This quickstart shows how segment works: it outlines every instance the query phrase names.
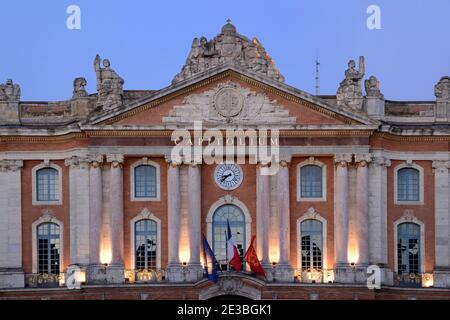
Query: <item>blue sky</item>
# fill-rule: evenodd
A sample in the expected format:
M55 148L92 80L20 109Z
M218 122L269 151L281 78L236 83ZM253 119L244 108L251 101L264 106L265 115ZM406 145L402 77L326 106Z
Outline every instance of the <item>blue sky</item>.
M125 89L158 89L168 85L185 61L193 38L204 35L208 38L215 36L229 17L240 33L250 37L257 36L272 57L290 85L314 93L314 61L317 54L321 62L321 94L334 94L343 76L348 60L364 54L366 58L366 76L374 74L380 79L382 90L388 100L434 100L433 87L442 75L450 75L450 0L359 0L269 1L261 0L193 1L169 0L165 1L49 0L32 1L24 0L0 0L0 82L12 78L22 86L22 100L63 100L71 97L73 78L80 76L87 77L89 93L95 92L95 75L92 64L96 53L111 60L111 65L125 80ZM81 7L81 30L68 30L66 26L67 8L71 3ZM366 26L367 6L375 4L381 7L381 30L369 30Z

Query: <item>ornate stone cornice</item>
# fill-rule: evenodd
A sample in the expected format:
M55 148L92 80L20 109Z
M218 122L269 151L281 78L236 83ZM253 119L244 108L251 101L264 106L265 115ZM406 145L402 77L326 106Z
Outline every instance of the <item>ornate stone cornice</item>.
M20 170L23 166L23 161L21 160L11 160L3 159L5 160L0 160L0 172L14 171L13 172Z
M198 89L225 78L229 77L241 81L265 91L267 93L274 94L292 102L297 103L315 111L337 120L341 121L346 124L360 124L364 121L359 122L355 119L351 119L350 114L348 117L339 113L339 110L331 110L315 104L289 93L283 91L270 85L264 83L258 80L253 79L236 71L228 69L223 71L208 78L194 83L191 85L162 96L140 106L135 107L122 113L113 116L109 118L96 120L101 124L111 124L132 116L166 102L177 97L186 95Z

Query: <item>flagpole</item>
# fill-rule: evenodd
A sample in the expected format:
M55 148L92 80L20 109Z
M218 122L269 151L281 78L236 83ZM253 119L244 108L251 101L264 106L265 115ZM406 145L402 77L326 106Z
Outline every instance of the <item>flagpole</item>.
M226 258L227 270L229 273L230 269L230 268L228 256L228 239L227 232L228 231L224 230L225 236L225 250Z

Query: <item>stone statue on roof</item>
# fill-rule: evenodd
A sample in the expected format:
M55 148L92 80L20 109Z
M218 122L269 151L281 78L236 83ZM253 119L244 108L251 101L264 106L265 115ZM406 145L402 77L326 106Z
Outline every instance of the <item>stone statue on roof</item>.
M78 77L74 79L73 86L73 98L85 97L89 95L88 94L85 88L85 87L87 84L87 82L85 78L81 77Z
M371 77L370 75L369 79L366 79L364 83L365 85L366 96L369 97L373 97L377 98L384 99L384 97L380 89L380 83L376 77L372 75Z
M435 95L438 101L439 100L444 100L449 101L450 99L450 77L446 76L445 76L440 79L440 80L435 86Z
M20 99L21 90L19 85L18 84L14 84L12 79L8 79L5 84L0 84L0 101L19 101Z
M94 68L96 72L98 97L97 106L100 106L104 109L113 109L122 106L123 88L124 81L110 66L110 62L107 58L103 60L103 68L101 67L100 62L101 60L99 55L96 55L94 62Z
M345 72L345 79L341 82L336 95L337 103L340 108L347 108L360 111L362 108L363 102L363 98L361 84L363 78L365 74L365 63L364 58L362 55L359 59L359 70L356 69L356 63L354 60L350 60L348 64L348 68Z
M211 40L208 41L205 37L195 38L192 44L191 50L185 64L180 73L175 76L173 83L184 80L209 69L226 64L234 64L278 81L284 82L284 78L276 67L272 59L267 53L261 44L256 38L251 40L237 33L235 26L228 20L226 24L222 27L221 33Z

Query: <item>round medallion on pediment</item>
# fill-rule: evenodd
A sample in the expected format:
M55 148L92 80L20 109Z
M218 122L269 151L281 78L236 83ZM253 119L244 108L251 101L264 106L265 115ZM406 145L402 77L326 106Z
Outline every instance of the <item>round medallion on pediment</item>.
M233 88L223 88L217 92L214 98L214 106L218 113L222 116L226 118L234 117L238 115L242 111L243 105L243 98L241 94L237 90Z

